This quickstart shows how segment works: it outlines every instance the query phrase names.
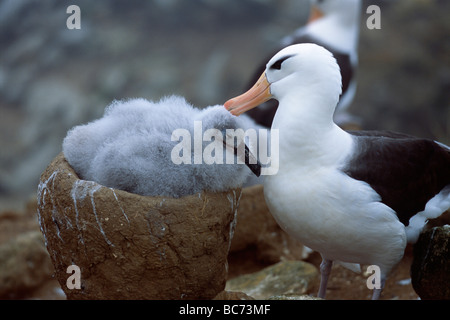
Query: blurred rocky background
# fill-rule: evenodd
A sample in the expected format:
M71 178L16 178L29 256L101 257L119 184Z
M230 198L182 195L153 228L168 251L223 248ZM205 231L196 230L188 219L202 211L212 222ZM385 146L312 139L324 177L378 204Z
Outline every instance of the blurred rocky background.
M1 250L9 258L18 242L36 246L35 233L18 239L17 235L38 230L34 207L39 176L50 162L61 150L61 143L68 129L100 117L105 107L113 100L140 97L155 100L170 94L181 95L198 107L221 103L245 90L253 71L272 50L280 39L305 23L309 8L307 0L130 0L126 1L52 0L1 0L0 6L0 229L4 233L0 240L0 246L8 244L12 246ZM445 0L364 0L361 25L357 95L349 111L360 118L363 129L387 129L435 139L450 145L450 2ZM371 3L381 7L381 30L368 30L366 9ZM77 4L81 10L81 29L69 30L66 26L67 6ZM3 297L24 297L27 286L20 284L20 294L6 293ZM28 288L35 288L43 284L34 282ZM49 270L45 261L41 270ZM29 266L34 260L26 258ZM44 272L47 278L52 272Z

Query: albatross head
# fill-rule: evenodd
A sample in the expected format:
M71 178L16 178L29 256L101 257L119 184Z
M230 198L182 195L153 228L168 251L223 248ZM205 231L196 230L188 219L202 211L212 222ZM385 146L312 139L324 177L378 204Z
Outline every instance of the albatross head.
M349 12L352 14L356 11L354 9L360 10L361 5L361 0L310 0L311 9L310 18L310 22L321 18L325 16L330 16L328 15L336 14L340 16L348 16Z
M233 115L239 115L251 109L272 98L277 99L280 103L280 109L285 101L290 108L302 105L307 105L307 107L322 108L324 112L333 114L341 92L341 77L338 64L330 52L322 47L314 44L298 44L286 47L277 53L267 64L265 70L254 86L245 93L229 100L224 104L225 108L230 111ZM312 102L307 104L301 103L305 101Z

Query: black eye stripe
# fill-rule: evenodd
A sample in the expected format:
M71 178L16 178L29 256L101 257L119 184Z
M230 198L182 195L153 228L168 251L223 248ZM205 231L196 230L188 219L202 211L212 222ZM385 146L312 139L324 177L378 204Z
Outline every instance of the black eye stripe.
M281 69L281 65L284 61L293 56L294 55L290 55L286 56L282 58L281 58L275 62L270 66L270 69L275 69L279 70Z

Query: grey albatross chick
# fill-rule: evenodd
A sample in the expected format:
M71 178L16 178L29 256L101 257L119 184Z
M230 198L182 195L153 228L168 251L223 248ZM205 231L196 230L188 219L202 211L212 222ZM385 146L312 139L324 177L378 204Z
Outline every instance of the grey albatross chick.
M250 161L252 154L245 145L247 159L237 162L238 148L236 140L227 145L226 134L228 128L232 130L241 128L245 131L252 123L231 115L221 105L213 106L203 109L194 108L183 97L171 96L154 103L145 99L134 99L114 102L106 108L104 116L87 124L77 126L69 131L63 142L64 155L81 179L94 181L105 186L147 196L168 196L177 198L206 190L218 192L241 187L251 173L248 167L258 176L260 168L259 163ZM205 139L207 131L214 134ZM206 156L211 156L209 163Z

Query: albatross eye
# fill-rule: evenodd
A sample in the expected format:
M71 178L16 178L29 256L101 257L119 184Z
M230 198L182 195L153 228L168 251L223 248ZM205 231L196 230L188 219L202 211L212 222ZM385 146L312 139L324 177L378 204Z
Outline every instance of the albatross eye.
M274 69L279 70L281 69L281 64L286 60L291 57L293 56L291 55L287 55L289 56L286 56L282 58L281 58L275 62L270 66L270 69Z

